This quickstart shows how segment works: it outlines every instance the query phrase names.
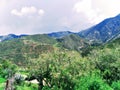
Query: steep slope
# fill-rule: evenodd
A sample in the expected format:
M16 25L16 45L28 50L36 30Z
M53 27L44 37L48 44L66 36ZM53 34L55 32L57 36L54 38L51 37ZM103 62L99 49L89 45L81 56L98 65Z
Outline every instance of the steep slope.
M120 38L120 32L118 33L106 41L106 43L110 42L119 38Z
M119 48L115 46L120 46L120 37L116 39L114 39L106 43L107 46L109 47L113 47L114 45L115 48Z
M72 34L68 35L62 38L57 39L58 41L59 42L60 42L63 47L73 50L78 50L78 51L82 48L86 47L88 45L87 41L79 37L79 36L75 34Z
M120 33L120 15L118 15L115 17L106 19L100 23L84 31L80 32L79 31L79 35L88 39L92 41L103 43L108 41L112 39L113 38L118 37Z

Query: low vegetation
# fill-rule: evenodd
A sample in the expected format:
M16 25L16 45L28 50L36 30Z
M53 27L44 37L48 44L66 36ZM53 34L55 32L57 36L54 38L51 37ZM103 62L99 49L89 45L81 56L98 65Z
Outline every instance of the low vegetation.
M53 40L50 44L48 39L48 43L44 42L45 43L37 42L39 38L34 36L34 39L31 39L31 36L26 39L17 39L0 43L0 52L0 90L4 90L6 85L6 81L11 78L14 78L14 83L13 85L15 90L120 90L120 39L118 39L114 41L104 45L103 46L95 47L90 46L84 50L84 49L79 52L74 50L75 49L66 49L62 46L58 47L60 44L55 45L56 41Z

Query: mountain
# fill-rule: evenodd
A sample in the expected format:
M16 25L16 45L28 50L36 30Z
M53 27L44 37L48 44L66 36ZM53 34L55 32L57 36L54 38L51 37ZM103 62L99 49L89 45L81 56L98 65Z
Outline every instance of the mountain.
M24 37L21 39L29 40L40 43L45 44L49 44L53 45L57 42L56 39L55 39L51 37L46 34L36 34L34 35L29 35L25 37Z
M55 38L61 38L68 35L73 34L73 32L67 31L60 31L62 32L57 32L49 33L48 36Z
M118 46L120 45L120 38L116 38L118 39L115 39L107 43L106 45L110 46L114 46L115 48L119 48L115 46L119 45Z
M78 51L82 48L87 47L85 46L89 45L87 41L76 34L72 34L68 35L58 39L57 40L63 47L71 50L77 50Z
M58 38L62 38L68 36L72 34L78 34L79 36L88 40L92 43L95 44L107 43L108 42L116 39L120 37L120 14L114 17L108 18L104 20L98 24L92 27L85 30L81 31L77 33L72 32L68 31L57 32L49 33L48 35L51 37L58 39ZM64 30L66 30L65 28Z
M18 38L22 38L20 37L28 36L23 34L21 35L9 34L8 35L0 36L0 42L13 39Z
M112 37L113 38L108 39L106 43L113 41L120 38L120 32L118 33Z
M54 44L58 43L57 42L54 38L52 38L45 34L38 34L36 35L30 35L20 38L16 38L11 40L7 40L3 42L0 42L0 59L7 60L9 60L16 63L18 65L23 65L28 62L29 62L29 58L30 60L33 59L39 58L39 56L43 53L52 52L54 49Z
M116 38L120 37L120 15L117 15L117 16L110 18L106 19L100 23L86 30L79 32L78 34L83 37L88 39L89 40L93 41L94 42L104 43L109 41L110 40L114 39L112 38Z
M61 27L58 29L57 30L61 32L54 32L46 34L46 36L56 39L63 39L65 37L66 39L68 35L68 38L71 34L75 34L80 36L81 37L86 39L93 43L106 43L110 41L120 37L120 14L116 16L111 18L106 19L98 24L90 28L77 33L71 32L70 33L71 29L67 27ZM18 38L20 38L28 35L22 35L8 34L10 35L0 36L0 42L13 39ZM43 41L42 42L46 41L44 40L49 40L50 43L50 40L48 39L46 39L42 37ZM33 35L32 38L37 38L37 35ZM30 35L27 38L32 36ZM38 36L40 39L39 35ZM40 36L42 36L41 34Z
M74 50L81 51L79 50L86 47L90 44L87 43L87 41L75 34L71 34L63 37L61 38L56 39L47 35L48 34L38 34L34 35L30 35L23 37L19 38L13 35L14 37L14 39L3 41L5 42L0 42L0 59L10 60L14 62L19 65L23 65L27 62L29 62L29 60L35 59L40 57L42 53L43 54L49 52L51 52L55 50L60 50L58 49L62 50L65 49L70 50Z

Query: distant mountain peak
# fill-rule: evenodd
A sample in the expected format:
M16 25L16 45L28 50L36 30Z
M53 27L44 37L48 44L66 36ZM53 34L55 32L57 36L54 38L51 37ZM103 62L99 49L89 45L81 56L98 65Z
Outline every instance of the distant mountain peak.
M73 34L73 32L67 31L61 31L57 32L53 32L48 34L48 36L55 38L61 38L68 35Z
M118 16L114 16L116 17L120 17L120 14L116 15Z
M18 38L20 38L24 36L28 36L24 34L19 35L11 34L7 34L9 35L0 36L0 42L13 39Z
M79 31L79 35L84 37L90 40L92 40L96 42L99 42L104 43L108 41L109 40L114 37L114 39L117 35L117 37L120 35L118 35L120 32L120 14L116 16L111 18L108 18L96 25L84 31L80 32Z

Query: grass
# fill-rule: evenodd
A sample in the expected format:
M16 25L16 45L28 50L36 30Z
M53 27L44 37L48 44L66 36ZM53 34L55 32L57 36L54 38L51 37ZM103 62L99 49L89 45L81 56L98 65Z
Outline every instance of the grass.
M5 83L6 79L5 79L1 77L0 78L0 84L3 83Z
M4 83L0 83L0 90L4 90L5 84Z
M16 86L16 90L38 90L38 85L36 84L32 84L28 83L30 84L26 83L23 85L18 85ZM0 88L0 90L1 90L1 89Z
M7 80L1 77L0 78L0 90L4 90L5 82Z

